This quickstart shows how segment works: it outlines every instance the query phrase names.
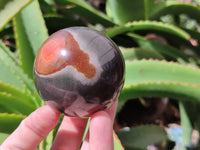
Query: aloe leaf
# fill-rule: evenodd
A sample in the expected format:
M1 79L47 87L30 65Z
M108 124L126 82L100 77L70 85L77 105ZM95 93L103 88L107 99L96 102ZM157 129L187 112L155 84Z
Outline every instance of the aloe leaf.
M181 126L183 131L182 133L182 137L181 146L193 147L193 141L191 140L193 131L194 129L192 128L194 128L193 124L195 124L195 129L200 130L200 126L199 112L200 103L195 101L179 101L179 106L181 118ZM180 147L184 149L186 148L184 147Z
M196 40L194 40L190 41L194 44L190 45L186 45L186 47L190 47L196 54L200 55L199 48L200 50L200 32L196 31L183 28L183 30L184 30L191 35L192 38Z
M176 0L154 1L156 0L126 0L125 4L123 0L107 0L107 5L108 15L113 18L114 22L118 24L122 24L130 21L137 20L153 20L158 19L162 16L168 14L177 15L182 14L186 14L195 19L199 20L200 16L200 11L199 7L192 4L181 3Z
M157 82L178 82L187 84L187 83L191 84L196 85L200 84L200 69L189 66L181 65L177 63L162 61L144 60L140 60L142 61L136 61L126 62L126 69L125 86L127 85L140 83L156 81Z
M11 114L5 113L0 113L0 123L1 121L0 126L0 132L5 133L9 133L9 134L13 132L20 123L26 116L22 115Z
M113 18L114 22L118 23L116 24L121 24L125 23L129 21L138 20L147 20L149 19L167 6L172 3L173 5L173 2L164 1L146 0L126 0L126 2L125 2L122 0L108 0L107 3L107 5L108 15Z
M136 61L126 62L126 71L125 84L123 89L120 95L119 99L118 112L121 108L127 99L132 99L142 97L167 97L179 100L185 100L189 101L200 102L200 78L199 80L200 73L199 69L188 66L181 65L177 63L168 62L164 61L142 60L140 61Z
M144 82L146 83L141 83L125 86L122 91L119 98L118 109L117 111L121 111L120 110L126 101L126 100L131 99L133 99L141 97L167 97L178 100L181 100L193 102L200 102L200 92L199 94L200 87L197 85L184 84L175 82Z
M196 31L183 28L183 30L184 30L188 33L194 38L192 39L196 39L196 43L194 43L195 46L195 44L199 46L200 42L200 32ZM195 41L194 40L194 42L195 42Z
M20 112L16 110L6 106L2 105L0 105L0 113L9 113L22 114Z
M22 91L17 88L15 88L15 87L8 84L5 84L0 81L0 92L5 92L9 94L13 94L11 95L25 100L31 104L34 104L31 98L31 96L23 91Z
M33 50L33 54L36 55L40 47L44 41L48 38L48 34L46 26L40 8L38 1L39 0L35 0L28 5L19 13L18 13L14 19L16 28L16 36L17 40L20 40L19 43L20 44L25 44L25 42L29 42L31 47ZM26 36L28 39L28 41L24 41L24 42L19 39L17 38L23 38L21 37ZM18 28L19 26L19 30ZM18 45L20 46L22 45ZM21 32L23 33L20 33Z
M4 70L2 70L0 76L1 77L0 80L5 83L9 82L8 83L17 87L22 88L23 86L22 82L18 79L20 79L20 73L23 80L27 80L27 86L28 84L31 88L32 86L32 81L29 79L27 77L23 72L17 63L16 59L13 56L9 51L9 50L0 40L0 63L1 69L4 68L6 69ZM11 76L9 79L9 74ZM8 80L6 80L6 79L7 76ZM20 72L19 73L19 74L16 73ZM18 83L15 83L16 82Z
M1 0L0 3L0 16L1 20L0 25L0 31L4 26L5 24L11 20L13 16L17 14L25 5L32 1L30 0Z
M56 14L56 9L53 4L54 4L54 0L38 0L43 13L44 14Z
M13 62L14 63L17 65L19 65L19 61L17 59L13 54L10 49L7 48L4 43L0 40L0 51L4 51L5 54L6 52L6 54Z
M125 86L120 95L119 99L122 101L129 99L132 99L140 97L167 97L179 100L179 99L189 101L200 102L200 95L198 92L200 89L200 87L197 85L193 85L180 83L174 82L143 82L145 83L141 83L129 85Z
M71 16L72 12L75 14L77 14L85 18L91 22L89 23L99 23L104 25L105 26L111 26L115 24L103 13L99 11L94 8L89 4L86 2L82 0L55 0L56 4L66 9L67 8L70 13ZM67 5L68 7L66 7Z
M178 61L177 60L178 58L182 58L183 60L188 61L188 59L185 54L181 51L167 44L164 44L160 42L153 40L147 39L141 36L134 34L130 33L127 35L134 39L133 40L137 42L137 43L140 47L145 48L153 49L155 50L161 54L168 60Z
M36 88L35 87L33 81L29 78L27 76L19 66L8 53L6 49L0 47L0 64L1 68L0 81L6 84L10 84L22 90L24 87L25 92L28 92L32 98L32 99L36 106L40 106L41 104L40 98L38 97ZM3 45L2 41L1 43L0 41L0 45Z
M167 134L164 129L158 126L152 125L144 125L136 127L129 129L131 130L126 130L118 131L117 134L122 143L126 150L127 149L146 149L148 145L153 145L163 141L167 140L168 138Z
M114 150L125 150L121 143L121 142L118 137L116 133L114 131L113 134L114 146Z
M125 4L123 0L107 0L106 9L108 11L107 14L113 19L115 23L120 24L125 23L129 21L136 20L140 20L145 18L145 10L144 5L145 1L143 0L131 1L133 0L127 0Z
M129 48L121 50L123 56L126 62L127 61L131 61L135 59L139 59L138 60L146 58L144 59L156 59L163 60L164 58L161 54L156 51L152 49L144 48Z
M120 34L132 31L145 30L153 30L161 32L166 32L180 37L186 40L190 40L191 38L189 34L180 28L179 28L176 26L169 24L161 22L155 21L132 21L134 22L130 22L123 25L117 26L110 28L107 29L103 32L107 35L112 38L113 37Z
M109 19L110 17L113 21L114 19L113 20L113 16L114 18L113 13L110 7L110 2L107 0L106 3L106 7L105 8L107 16L109 16Z
M36 106L32 104L28 101L26 99L22 99L18 97L16 97L11 94L4 92L0 92L0 104L6 107L8 107L18 111L19 112L23 114L28 115L37 108L36 107Z
M12 69L8 69L7 63L4 61L6 61L4 57L3 61L1 57L2 55L3 52L4 54L8 56L7 57L11 58L10 61L12 61L13 65L16 65L17 67L16 62L13 61L13 59L5 53L4 52L6 51L3 51L2 47L1 49L1 40L0 42L0 61L1 59L0 64L1 71L0 76L0 81L5 83L6 84L10 84L20 89L24 88L23 87L22 83L21 82L18 77L17 77Z
M176 2L174 3L170 3L158 11L156 14L152 15L150 19L156 19L160 18L160 17L165 15L168 14L176 15L185 14L191 17L192 18L197 19L195 20L199 21L200 15L200 8L196 5L189 3L191 4L183 3Z
M179 101L180 116L181 120L181 125L183 132L182 139L182 143L181 150L186 150L186 147L184 146L191 146L191 142L192 132L193 130L192 123L190 119L190 117L187 112L187 108L185 106L186 103L185 103L181 101Z
M39 5L37 0L34 0L28 5L20 12L18 13L14 19L14 25L15 37L19 51L20 56L21 68L25 71L23 72L27 73L30 78L33 78L33 68L34 58L43 42L48 38L48 34Z
M0 131L0 146L4 141L9 135L10 134L5 133L1 133Z
M2 61L1 57L0 59L0 66L1 70L0 77L0 81L5 83L6 84L10 84L20 89L23 89L23 86L20 80L18 79L20 78L17 78L14 72L10 69L8 69L8 68L4 61Z
M4 133L0 133L0 146L4 141L9 135L10 134Z

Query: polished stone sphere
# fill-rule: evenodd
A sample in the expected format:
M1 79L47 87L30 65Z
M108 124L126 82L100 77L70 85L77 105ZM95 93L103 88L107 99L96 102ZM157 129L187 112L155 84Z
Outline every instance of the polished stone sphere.
M34 79L36 87L40 95L46 103L46 104L55 109L58 110L68 116L81 117L87 117L96 112L110 107L118 97L124 82L124 75L125 67L123 58L121 53L115 44L110 39L100 32L86 27L73 27L60 30L50 36L43 44L39 50L34 62Z

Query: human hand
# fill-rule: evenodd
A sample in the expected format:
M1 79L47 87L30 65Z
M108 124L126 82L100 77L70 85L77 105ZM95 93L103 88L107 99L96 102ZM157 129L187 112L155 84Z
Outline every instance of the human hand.
M57 124L59 120L59 113L53 110L47 106L44 106L39 108L28 116L27 118L23 120L17 129L4 141L0 147L0 150L35 150L42 140L47 136L50 131L54 129ZM88 132L85 139L82 144L81 150L114 150L113 141L113 123L117 106L117 100L111 107L104 111L97 112L91 116L89 131ZM78 150L80 147L88 119L82 118L73 118L64 116L63 120L58 131L52 146L51 150Z

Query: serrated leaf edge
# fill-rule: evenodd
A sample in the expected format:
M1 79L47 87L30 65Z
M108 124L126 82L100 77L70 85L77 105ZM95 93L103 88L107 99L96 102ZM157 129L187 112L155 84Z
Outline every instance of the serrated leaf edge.
M121 29L120 28L124 29L123 28L125 29L123 30L122 31L122 32L116 34L116 35L113 35L109 37L113 38L112 37L117 35L118 34L122 34L122 33L130 31L133 31L138 30L133 28L136 26L142 25L141 26L149 25L149 27L152 27L153 25L162 27L166 29L167 28L170 30L168 31L173 31L173 33L178 33L178 35L185 39L190 41L192 39L190 35L190 34L187 33L187 32L180 28L171 24L160 22L162 21L158 21L152 20L154 21L146 20L139 20L141 21L136 21L125 23L127 24L120 25L116 25L113 27L108 28L103 31L105 34L110 30L116 30L117 28ZM109 34L107 35L109 36ZM127 28L129 29L126 29Z
M13 95L11 94L13 93L1 92L0 90L0 95L14 98L20 101L24 101L21 97L17 97ZM36 106L30 103L25 103L33 107L34 107Z
M0 32L6 24L18 13L27 5L32 1L34 0L28 0L30 1L26 3L20 7L20 8L13 16L9 17L9 18L0 28Z
M123 87L123 89L127 89L131 87L136 87L137 86L144 85L157 84L158 86L158 84L173 85L189 86L193 87L200 88L200 84L194 84L196 85L189 83L185 83L177 82L173 82L167 81L169 82L161 81L157 82L159 81L152 81L150 82L142 82L135 84L130 84L126 86Z
M11 72L15 75L16 75L16 76L21 83L24 87L24 92L25 90L25 89L31 93L30 96L33 92L37 92L35 89L34 91L32 87L31 89L25 82L26 81L23 81L21 77L18 75L16 71L12 69L11 65L9 63L5 63L7 62L4 58L0 57L0 58L9 69L10 67ZM26 75L28 74L25 74L23 70L20 68L18 68L29 81L34 87L34 84L32 80ZM36 106L39 107L40 105L38 99L37 101L35 97L33 100L33 104L34 102ZM4 51L1 52L6 53ZM7 58L10 59L10 57ZM18 66L17 66L15 67L20 67ZM30 91L33 90L32 92Z
M26 118L28 116L21 114L17 114L13 113L9 114L11 113L0 113L0 116L7 116L5 117L10 116L14 116L22 118Z
M139 59L135 59L131 61L129 60L124 61L127 62L134 62L132 63L137 62L148 62L161 63L170 64L177 65L177 66L185 68L185 67L188 68L195 70L200 72L200 68L197 67L189 64L185 65L186 64L181 64L177 62L173 61L168 61L164 59L163 60L155 59L145 59L137 60Z

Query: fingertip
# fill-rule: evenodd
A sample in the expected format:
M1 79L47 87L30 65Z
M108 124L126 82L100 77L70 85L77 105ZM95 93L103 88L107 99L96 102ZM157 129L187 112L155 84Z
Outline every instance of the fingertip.
M93 127L98 129L99 128L104 128L104 125L105 127L108 126L112 127L112 119L111 119L109 114L105 111L99 111L92 115L90 122L90 127L93 128ZM98 127L99 126L101 127Z
M39 107L43 109L46 108L44 109L49 109L49 111L50 111L56 114L56 115L60 115L62 113L60 111L51 107L47 105L43 105L45 106ZM43 108L43 107L44 107L45 108Z
M107 118L108 116L111 120L113 124L114 122L116 111L118 104L118 100L117 100L111 105L113 106L111 106L105 110L94 113L91 117L91 119L96 118L98 116L103 116Z
M91 119L95 118L99 116L100 117L109 117L109 114L105 111L99 111L95 113L91 116Z

